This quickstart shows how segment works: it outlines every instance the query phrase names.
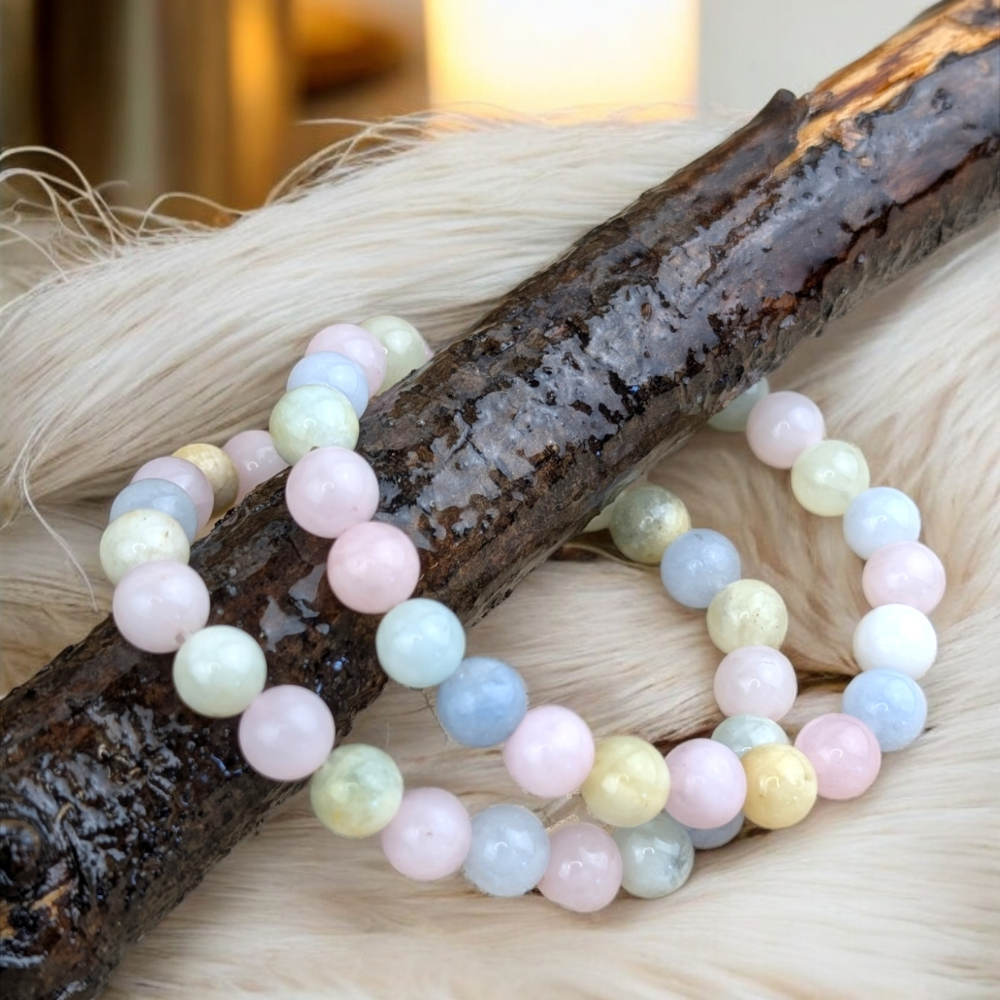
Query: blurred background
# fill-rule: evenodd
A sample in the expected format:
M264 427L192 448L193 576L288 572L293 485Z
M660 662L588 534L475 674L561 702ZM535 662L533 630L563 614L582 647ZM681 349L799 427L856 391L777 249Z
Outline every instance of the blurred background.
M691 117L708 108L756 111L781 86L801 94L905 25L931 0L563 0L0 0L0 143L5 148L43 144L69 156L112 203L144 208L163 192L184 191L239 209L260 204L279 177L310 154L357 131L360 123L432 108L496 114L500 108L528 114L562 111L575 118L600 115L615 107L644 106L643 115ZM164 208L179 214L205 214L194 203L179 201ZM54 172L52 161L34 160Z

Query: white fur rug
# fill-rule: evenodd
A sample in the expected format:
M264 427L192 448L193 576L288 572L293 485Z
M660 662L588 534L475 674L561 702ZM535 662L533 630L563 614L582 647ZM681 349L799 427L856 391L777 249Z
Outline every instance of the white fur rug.
M301 795L231 856L124 960L106 996L122 998L454 998L739 998L968 1000L999 995L1000 781L997 777L1000 495L1000 235L993 219L797 351L773 383L806 391L823 407L829 430L862 446L877 483L910 492L923 510L926 541L944 558L949 592L934 616L942 652L925 685L931 708L928 730L910 750L887 756L876 787L856 803L821 803L803 825L698 855L695 874L679 893L654 903L625 898L586 918L555 909L537 896L503 901L481 897L459 878L429 885L410 884L387 868L376 843L337 841L315 821ZM5 298L61 269L0 312L4 372L17 393L4 394L2 531L3 690L25 677L104 614L110 597L97 572L96 549L109 498L142 460L191 440L222 440L239 428L260 425L311 332L330 321L390 312L410 317L436 341L446 340L510 286L554 257L569 241L709 146L729 127L623 122L554 129L530 123L439 128L430 142L405 123L394 128L398 155L366 163L348 157L332 173L219 233L163 233L139 242L110 222L111 249L62 204L61 219L76 235L18 222L52 263L4 269ZM470 634L470 650L506 658L524 672L535 704L556 699L583 714L600 736L623 731L658 739L705 732L717 721L710 681L717 659L699 613L682 611L664 596L655 573L604 560L545 565ZM696 524L720 529L736 541L748 574L769 581L786 597L792 621L786 651L802 676L853 673L849 641L864 605L859 563L842 542L839 521L806 516L790 496L786 476L753 461L741 437L704 431L652 475L686 499ZM513 794L497 754L448 746L422 694L391 686L350 736L391 750L410 785L439 784L459 794L472 811ZM791 729L838 696L822 685L800 700ZM67 552L91 576L96 609Z

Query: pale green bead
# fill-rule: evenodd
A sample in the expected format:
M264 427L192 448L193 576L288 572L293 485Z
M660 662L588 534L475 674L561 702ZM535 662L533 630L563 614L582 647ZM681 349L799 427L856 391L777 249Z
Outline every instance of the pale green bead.
M769 384L767 378L762 378L726 405L724 409L714 414L708 421L708 425L716 430L727 432L744 432L750 412L759 400L769 394Z
M303 385L284 394L272 410L269 428L276 450L285 461L293 465L314 448L333 446L353 449L358 441L359 425L357 415L348 398L338 390L324 385Z
M790 744L791 740L778 723L765 717L748 714L741 714L727 718L716 727L712 734L712 739L725 745L741 758L753 747L771 743Z
M788 615L784 601L775 589L761 580L743 579L726 586L714 597L707 611L706 622L711 641L725 654L744 646L767 646L778 649L785 639L788 625Z
M625 492L615 501L610 528L612 538L623 555L636 562L647 564L658 564L668 546L682 534L691 529L690 516L684 503L670 491L656 485L645 485Z
M267 666L264 652L254 638L236 627L225 625L213 625L202 629L188 637L175 655L172 674L175 687L181 700L198 714L214 718L227 718L244 712L262 691L266 682Z
M105 574L111 583L116 585L134 566L147 561L168 559L187 564L190 556L190 547L187 535L181 524L172 517L159 510L148 508L138 508L120 515L109 524L102 536L99 549L99 558Z
M791 486L795 497L806 510L821 516L839 516L844 514L853 499L869 488L870 480L869 468L862 452L853 444L837 440L824 440L804 450L794 462L791 472Z
M382 830L393 818L398 810L404 791L403 777L393 759L381 749L364 744L354 744L338 747L310 780L310 802L315 813L325 826L338 835L353 838L367 837Z
M401 380L411 372L423 366L429 360L431 353L426 343L414 326L399 317L388 315L371 317L360 325L371 333L386 351L387 358L386 375L378 392L383 392Z
M583 530L585 534L607 529L610 527L615 501L606 506L593 518L588 523Z

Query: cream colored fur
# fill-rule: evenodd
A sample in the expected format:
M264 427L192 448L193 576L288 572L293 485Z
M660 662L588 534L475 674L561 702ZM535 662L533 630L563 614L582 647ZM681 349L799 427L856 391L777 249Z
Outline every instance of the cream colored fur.
M879 482L913 494L923 511L926 541L944 557L950 591L934 616L942 652L926 683L930 728L910 751L887 756L876 788L854 804L821 803L803 826L698 856L695 875L678 894L655 903L628 899L587 918L558 911L537 897L508 901L481 898L458 878L431 885L410 884L387 868L375 843L337 841L315 822L300 795L215 869L200 887L125 959L107 996L122 998L550 998L897 998L907 1000L992 997L1000 990L997 731L1000 721L996 652L1000 639L1000 440L999 234L992 220L799 349L774 382L808 392L823 408L831 432L861 445ZM137 242L118 227L111 251L98 240L41 234L42 248L66 273L38 284L0 313L5 390L0 469L6 473L2 569L4 689L28 675L64 644L79 638L108 608L94 557L108 501L140 461L191 440L222 440L237 429L260 425L310 332L331 321L390 311L411 317L438 343L451 337L507 288L554 257L567 243L713 143L725 127L623 122L554 128L528 123L470 127L451 122L420 142L413 124L395 128L396 156L359 165L350 157L328 175L220 232L163 234ZM524 671L535 703L558 699L582 713L600 736L623 730L662 740L707 731L717 719L710 693L715 654L698 613L681 611L665 598L654 572L602 560L546 564L470 634L471 651L502 656ZM740 547L747 572L776 584L788 602L792 623L786 650L802 676L853 673L849 640L864 603L858 562L843 545L838 522L805 516L790 496L786 476L753 462L740 436L705 431L652 474L686 499L696 523L725 531ZM423 695L391 686L351 735L392 751L410 784L441 783L474 810L512 794L497 754L448 746ZM835 684L817 686L796 706L794 728L818 706L836 705ZM6 270L7 295L39 280L31 266ZM96 608L67 551L91 577Z

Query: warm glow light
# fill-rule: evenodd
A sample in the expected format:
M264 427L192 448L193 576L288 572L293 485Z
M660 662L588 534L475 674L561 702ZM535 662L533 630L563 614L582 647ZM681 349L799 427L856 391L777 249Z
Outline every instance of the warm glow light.
M437 107L476 102L533 114L573 108L579 113L598 114L613 108L674 101L683 106L671 110L675 117L694 115L697 94L698 0L424 0L431 102Z

